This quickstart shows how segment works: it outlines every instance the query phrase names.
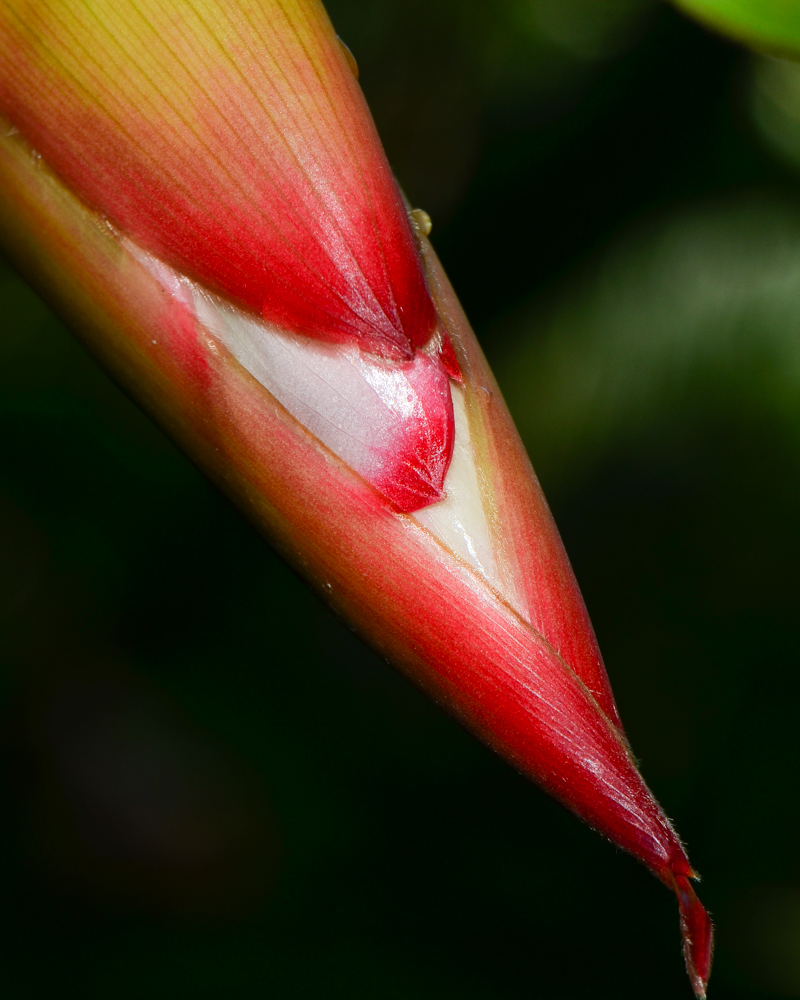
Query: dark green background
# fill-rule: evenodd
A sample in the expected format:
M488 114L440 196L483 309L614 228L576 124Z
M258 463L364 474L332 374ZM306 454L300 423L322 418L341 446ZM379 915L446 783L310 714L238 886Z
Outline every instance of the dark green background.
M492 756L368 651L314 599L223 499L108 380L40 301L5 267L0 352L0 615L4 728L0 793L0 977L13 997L160 998L266 997L365 1000L633 1000L690 997L679 953L676 907L661 885ZM647 779L688 843L719 932L714 998L800 996L799 607L800 581L800 186L791 166L768 148L749 112L755 58L660 5L622 0L335 0L329 12L361 65L362 81L396 172L412 200L434 217L433 238L507 394L553 507L595 624L626 725Z

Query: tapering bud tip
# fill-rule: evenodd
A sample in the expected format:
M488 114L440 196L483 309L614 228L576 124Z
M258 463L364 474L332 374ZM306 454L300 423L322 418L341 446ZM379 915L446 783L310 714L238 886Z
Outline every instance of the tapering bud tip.
M683 948L688 974L698 1000L705 1000L707 986L711 970L713 951L713 927L710 917L698 898L691 884L686 876L678 874L673 877L675 891L678 899Z

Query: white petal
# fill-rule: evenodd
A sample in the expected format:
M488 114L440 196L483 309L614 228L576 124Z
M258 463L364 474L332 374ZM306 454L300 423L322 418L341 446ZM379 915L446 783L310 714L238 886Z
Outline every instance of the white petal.
M446 499L413 513L414 518L442 541L448 548L475 568L498 590L502 589L498 579L493 545L482 498L470 435L463 390L452 384L452 391L456 432L453 456L445 481Z

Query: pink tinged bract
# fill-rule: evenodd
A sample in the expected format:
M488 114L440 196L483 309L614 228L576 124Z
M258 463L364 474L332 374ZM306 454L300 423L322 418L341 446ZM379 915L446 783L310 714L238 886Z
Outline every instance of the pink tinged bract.
M114 0L3 3L0 45L0 105L70 188L145 248L180 271L286 329L336 343L353 343L384 358L405 359L431 338L436 322L402 201L350 67L338 47L331 48L327 21L316 2L271 3L264 9L230 0L133 4Z
M418 349L407 362L379 359L353 345L336 345L290 333L249 314L183 277L163 263L126 240L127 248L157 279L174 302L176 317L190 325L198 321L305 427L401 511L412 512L442 499L455 441L453 405L447 371L438 351L439 339L433 338L430 353Z
M549 511L480 349L427 240L416 242L357 85L321 7L312 0L86 0L0 0L0 109L23 135L0 140L0 226L5 247L81 331L118 379L163 423L202 468L232 496L300 571L362 635L486 742L587 822L645 863L678 897L687 963L695 992L703 996L711 961L711 925L691 886L692 870L680 840L644 783L630 754L589 619Z
M444 498L444 483L454 448L454 415L448 376L441 362L419 350L407 363L379 363L356 348L333 347L270 329L235 310L200 300L197 318L293 416L401 511L412 512Z
M446 371L453 353L444 351L441 363L418 354L419 347L450 343L436 334L436 319L406 211L350 67L338 46L332 50L319 17L292 17L292 5L272 4L267 17L256 17L247 5L228 2L136 5L103 0L87 4L65 1L55 14L47 3L12 3L0 28L0 105L71 188L160 263L239 304L216 326L234 336L235 316L262 315L275 337L261 336L262 372L274 365L276 377L261 382L272 391L285 376L290 358L277 350L280 332L288 351L291 333L310 341L306 351L297 343L293 357L306 359L305 392L298 374L277 396L291 412L401 510L412 511L441 498L454 438ZM351 346L348 364L329 351L313 350L312 341ZM299 3L298 11L317 11L316 4Z

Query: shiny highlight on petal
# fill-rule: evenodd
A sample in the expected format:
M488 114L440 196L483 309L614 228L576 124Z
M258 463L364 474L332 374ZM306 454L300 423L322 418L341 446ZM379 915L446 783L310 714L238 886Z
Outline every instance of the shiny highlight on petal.
M589 824L640 860L678 896L687 963L696 994L703 997L711 959L711 923L688 881L693 875L685 849L640 774L628 746L589 619L549 510L478 345L424 235L414 236L347 62L316 0L58 0L0 0L0 106L48 165L42 165L19 135L0 138L0 227L5 247L83 332L109 367L355 629L480 738ZM111 219L113 232L87 206ZM456 461L446 475L455 438Z
M407 362L383 361L356 348L325 344L281 330L209 293L126 240L126 246L157 279L171 298L224 346L243 367L309 431L402 512L412 512L444 498L444 483L453 452L455 434L453 408L448 375L439 358L418 350Z

